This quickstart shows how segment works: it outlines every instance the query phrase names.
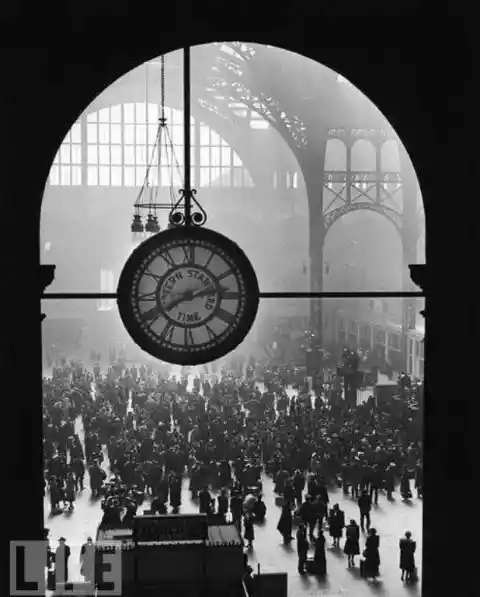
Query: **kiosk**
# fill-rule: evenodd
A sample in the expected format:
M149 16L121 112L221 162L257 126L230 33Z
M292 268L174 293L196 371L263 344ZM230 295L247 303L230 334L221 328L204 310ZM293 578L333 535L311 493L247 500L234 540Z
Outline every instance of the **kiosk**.
M111 529L98 531L96 545L97 557L96 580L100 589L102 588L102 572L105 566L102 554L106 552L121 552L122 592L123 597L164 593L182 597L249 597L243 582L244 562L243 542L235 524L209 525L205 514L187 515L145 515L134 517L133 529Z

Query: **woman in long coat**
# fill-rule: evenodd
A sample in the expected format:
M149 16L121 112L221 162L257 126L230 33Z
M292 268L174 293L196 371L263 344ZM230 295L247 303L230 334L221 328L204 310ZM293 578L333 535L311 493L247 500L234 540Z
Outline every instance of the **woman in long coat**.
M327 570L325 548L325 543L326 541L322 530L319 529L318 536L315 540L315 549L313 563L313 573L319 576L324 576L327 574Z
M68 502L69 506L68 507L69 511L73 511L74 507L75 497L75 481L73 475L73 473L69 473L67 479L65 489L65 502Z
M416 569L414 556L416 549L416 542L411 539L411 532L406 530L404 538L400 539L399 543L400 553L400 568L402 572L401 579L403 581L409 582L414 574Z
M401 478L400 483L400 492L404 500L411 499L412 495L410 485L410 477L408 469L404 467Z
M366 542L364 553L365 560L364 567L364 574L365 578L372 578L375 580L379 573L380 558L379 551L379 537L377 534L376 529L370 528Z
M292 540L292 535L293 519L290 504L288 503L283 506L280 518L277 525L277 530L282 534L283 538L285 544L289 544Z
M255 536L254 531L253 518L250 514L244 515L244 538L247 542L248 549L253 548L253 543Z
M344 552L348 557L348 567L355 566L354 557L360 554L359 540L360 536L360 530L358 525L355 520L351 519L349 524L346 528L346 540L344 548Z
M339 505L336 503L330 512L329 519L329 533L333 540L333 547L339 547L339 541L343 534L343 529L345 525L345 521L344 512L340 510Z

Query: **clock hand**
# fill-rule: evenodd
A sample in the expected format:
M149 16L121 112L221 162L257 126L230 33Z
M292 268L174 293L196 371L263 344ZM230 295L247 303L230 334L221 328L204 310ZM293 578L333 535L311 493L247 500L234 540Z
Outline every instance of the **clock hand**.
M192 292L192 298L194 298L206 296L210 295L215 294L216 290L213 286L208 286L210 287L202 288Z
M212 286L209 286L209 287L201 289L197 290L199 291L194 291L193 296L193 298L206 296L215 294L216 292L216 288ZM221 285L220 290L220 295L221 295L229 290L227 287Z
M188 290L181 293L178 293L175 298L165 305L165 311L170 311L181 303L187 300L191 300L190 297L192 295L192 291Z
M181 293L176 294L174 298L168 303L164 307L166 312L170 311L181 303L187 301L193 300L194 298L208 296L216 293L216 288L213 286L208 286L208 287L195 290L190 289L185 291ZM224 292L228 290L228 288L222 286L220 290Z

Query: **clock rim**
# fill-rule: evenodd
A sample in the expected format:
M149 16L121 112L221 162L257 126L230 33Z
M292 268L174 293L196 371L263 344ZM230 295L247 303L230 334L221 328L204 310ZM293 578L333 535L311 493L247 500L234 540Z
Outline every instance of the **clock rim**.
M139 348L153 357L170 364L195 366L210 363L227 355L241 344L250 331L254 323L258 312L260 297L258 280L254 269L246 254L237 243L220 233L204 227L178 227L162 231L147 239L134 249L125 262L120 275L117 287L117 307L124 327L129 335ZM180 242L185 240L209 242L228 254L235 263L241 274L245 284L245 307L235 330L221 342L203 351L201 345L195 345L201 349L194 352L178 352L167 347L159 345L145 334L140 327L131 307L131 293L134 276L138 270L139 264L150 255L153 250L158 248L158 242L165 243Z

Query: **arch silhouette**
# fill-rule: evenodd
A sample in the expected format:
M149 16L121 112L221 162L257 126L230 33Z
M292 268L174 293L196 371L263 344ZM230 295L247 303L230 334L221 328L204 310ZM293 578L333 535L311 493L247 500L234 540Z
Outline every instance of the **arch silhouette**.
M42 161L45 181L47 180L50 166L61 142L80 113L95 100L98 93L105 90L123 76L140 65L155 58L163 53L167 53L173 50L172 45L165 47L161 42L146 50L136 47L130 49L129 54L119 56L107 55L104 62L104 69L100 72L96 72L94 77L90 77L80 91L69 99L68 105L62 106L58 111L59 118L52 125L49 138L57 137L56 143L50 141L45 148L45 157ZM275 33L267 36L258 35L255 42L291 52L331 69L337 77L344 77L349 84L354 86L383 113L389 122L389 115L395 115L396 128L406 147L410 147L409 139L413 136L410 126L397 115L392 113L391 105L385 97L385 102L375 81L359 75L344 56L326 49L321 62L318 57L307 48L300 45L293 40L286 47L283 39L275 37ZM216 42L215 37L200 36L197 32L190 41L191 48ZM218 35L227 41L231 41L228 36ZM246 43L251 40L250 35L245 35ZM50 161L47 168L46 162ZM69 125L64 124L69 121Z

